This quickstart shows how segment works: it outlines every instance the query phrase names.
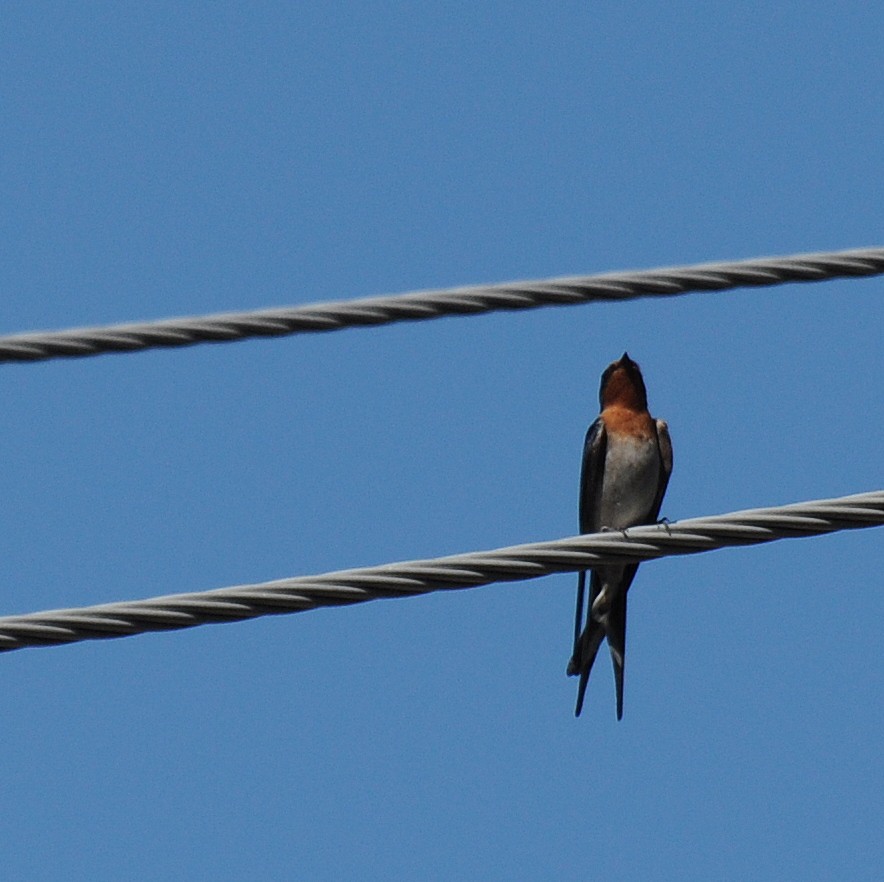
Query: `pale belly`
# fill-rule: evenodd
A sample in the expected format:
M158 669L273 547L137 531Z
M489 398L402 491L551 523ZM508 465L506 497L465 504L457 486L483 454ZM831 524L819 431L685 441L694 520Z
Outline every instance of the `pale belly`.
M660 477L660 456L656 439L640 440L615 435L608 438L606 453L601 504L599 512L599 526L619 530L624 529L646 520L655 500Z

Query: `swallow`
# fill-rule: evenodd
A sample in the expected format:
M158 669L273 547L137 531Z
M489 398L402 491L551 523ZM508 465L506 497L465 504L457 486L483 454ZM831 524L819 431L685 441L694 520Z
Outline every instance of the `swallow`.
M600 414L588 429L584 444L580 484L579 525L581 534L615 529L621 531L633 526L656 523L673 466L672 448L667 423L653 418L648 411L646 387L638 364L625 353L602 373L600 388ZM574 647L567 671L569 675L580 677L575 715L580 716L591 669L603 638L607 639L613 663L616 691L617 719L622 720L625 653L627 594L639 564L598 566L592 570L585 626L583 620L586 571L579 572L574 634Z

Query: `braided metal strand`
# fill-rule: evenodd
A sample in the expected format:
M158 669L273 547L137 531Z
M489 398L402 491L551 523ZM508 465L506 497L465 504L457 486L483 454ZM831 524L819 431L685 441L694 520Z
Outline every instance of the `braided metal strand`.
M621 300L650 296L669 296L695 291L707 291L884 274L884 248L869 248L648 270L454 288L284 308L39 333L29 333L0 337L0 362L32 361L228 341L432 319L448 315L461 315L584 303L593 300Z
M192 627L202 624L242 620L264 615L295 612L326 606L349 604L380 598L415 595L443 589L459 589L589 568L601 564L645 561L666 556L692 554L728 546L747 545L884 524L884 490L852 496L753 510L630 529L624 533L608 532L433 559L412 561L193 593L0 618L0 651Z

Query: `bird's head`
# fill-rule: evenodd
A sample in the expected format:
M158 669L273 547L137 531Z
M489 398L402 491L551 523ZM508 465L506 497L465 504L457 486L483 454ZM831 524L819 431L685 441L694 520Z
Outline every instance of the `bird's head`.
M620 359L610 364L602 374L599 395L601 409L613 405L619 405L639 410L647 409L647 393L639 365L625 352Z

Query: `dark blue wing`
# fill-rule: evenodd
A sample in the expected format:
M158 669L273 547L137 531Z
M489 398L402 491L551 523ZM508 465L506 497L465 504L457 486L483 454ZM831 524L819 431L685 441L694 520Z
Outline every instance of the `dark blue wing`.
M652 524L657 522L663 498L667 489L673 466L673 455L672 446L667 424L662 420L657 419L656 424L657 439L661 460L661 469L655 501L648 517L647 523Z
M600 529L599 516L604 467L607 443L606 429L603 420L599 416L588 429L584 443L580 485L579 520L581 533L595 532Z
M599 529L599 515L603 473L607 442L605 426L602 418L597 418L588 429L584 444L580 482L579 523L581 533L593 532ZM583 654L580 650L580 637L583 624L586 572L579 572L575 615L574 638L572 662L568 672L572 674L572 667ZM595 580L593 584L597 592L598 588Z

